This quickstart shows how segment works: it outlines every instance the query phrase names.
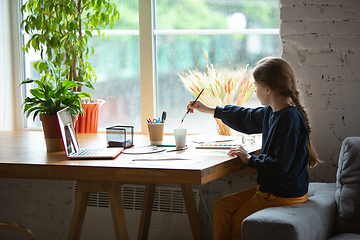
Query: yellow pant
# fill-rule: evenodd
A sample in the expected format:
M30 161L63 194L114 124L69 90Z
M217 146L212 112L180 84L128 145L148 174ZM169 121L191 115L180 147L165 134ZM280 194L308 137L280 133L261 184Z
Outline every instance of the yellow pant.
M308 196L307 192L304 196L295 198L280 198L268 193L264 193L260 191L259 186L225 196L216 201L214 205L214 240L241 240L241 228L243 220L250 215L260 210L271 207L286 206L302 204L308 200Z

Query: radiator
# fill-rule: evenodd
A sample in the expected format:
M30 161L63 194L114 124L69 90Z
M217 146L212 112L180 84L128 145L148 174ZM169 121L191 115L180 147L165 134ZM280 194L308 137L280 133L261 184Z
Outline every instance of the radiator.
M187 240L193 238L180 185L179 187L169 186L156 186L155 195L148 240ZM81 240L115 240L115 236L113 226L108 193L106 192L90 193L88 204L81 236ZM130 240L137 239L139 225L145 189L145 185L131 184L122 184L121 190L129 237ZM199 189L193 189L196 205L199 206ZM74 199L73 203L75 203L77 192L77 186L75 182L74 191Z

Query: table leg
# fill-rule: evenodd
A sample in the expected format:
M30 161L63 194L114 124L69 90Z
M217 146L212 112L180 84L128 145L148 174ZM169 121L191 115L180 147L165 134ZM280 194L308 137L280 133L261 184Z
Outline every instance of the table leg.
M138 240L147 240L149 231L151 217L153 204L155 193L156 184L146 184L145 193L143 202L143 206L141 216L140 223L139 227Z
M110 186L108 191L109 195L110 204L112 215L115 233L116 239L127 240L128 240L128 235L125 216L120 188L120 183L114 182L109 184L111 185Z
M203 233L202 229L199 215L197 209L196 204L191 185L181 185L182 192L186 207L189 220L193 235L194 239L195 240L201 240L205 239Z
M110 206L113 220L115 234L116 240L128 240L128 235L123 205L121 194L120 185L122 185L118 182L110 182L88 181L77 181L77 188L78 192L71 223L68 238L68 240L79 240L81 233L85 216L86 210L90 192L101 192L108 191L109 195Z
M80 238L82 228L86 211L87 204L89 196L89 192L80 190L77 194L77 198L75 203L74 210L72 218L69 232L68 236L68 240L79 240Z

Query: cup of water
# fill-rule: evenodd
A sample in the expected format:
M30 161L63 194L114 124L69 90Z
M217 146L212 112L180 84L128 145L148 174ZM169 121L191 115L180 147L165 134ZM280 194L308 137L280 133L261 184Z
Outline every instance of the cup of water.
M174 132L176 147L176 149L182 149L186 147L186 138L187 130L185 129L175 129Z

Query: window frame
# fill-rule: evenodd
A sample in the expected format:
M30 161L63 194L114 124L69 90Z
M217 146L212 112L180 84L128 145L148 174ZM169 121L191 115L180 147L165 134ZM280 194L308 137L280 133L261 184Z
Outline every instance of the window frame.
M156 59L156 36L161 35L227 35L242 34L246 35L251 34L275 34L279 35L279 29L197 29L175 30L155 30L155 10L156 0L138 0L139 14L139 30L101 30L108 35L139 35L140 69L140 105L140 119L144 119L141 123L141 131L136 133L147 134L147 125L145 120L145 116L158 116L159 114L157 107L157 90ZM26 34L25 30L20 31L23 39ZM22 70L25 71L26 65L24 56L23 66ZM27 128L25 118L25 128ZM278 44L282 44L280 40ZM20 4L21 6L21 0L19 0Z
M145 119L145 116L159 116L160 112L157 108L157 89L156 82L157 84L156 67L156 35L223 35L246 34L275 34L279 35L279 29L198 29L176 30L155 30L155 10L156 0L139 0L139 33L140 55L140 72L141 104L141 119ZM141 121L141 134L147 134L147 128L146 121ZM280 40L278 44L282 44Z

